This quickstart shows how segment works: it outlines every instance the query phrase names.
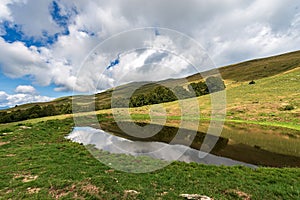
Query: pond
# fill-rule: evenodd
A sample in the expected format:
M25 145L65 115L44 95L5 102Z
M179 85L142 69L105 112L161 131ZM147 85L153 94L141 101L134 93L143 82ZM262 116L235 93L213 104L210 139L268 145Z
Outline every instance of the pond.
M245 162L236 161L232 159L214 155L197 150L191 148L183 145L177 144L169 144L161 142L156 142L134 141L113 135L102 130L89 127L75 127L74 129L66 138L78 143L82 143L84 145L94 145L95 148L116 154L125 154L135 156L148 156L157 159L168 161L174 161L193 162L211 165L224 165L226 166L241 165L250 167L255 168L255 165L244 163Z
M84 128L76 127L69 138L75 140L74 136L75 132L78 140L79 135L85 135L78 143L89 144L94 144L97 148L114 153L124 153L134 155L146 155L151 157L170 161L173 160L179 160L187 162L193 162L218 165L240 165L257 166L280 167L300 167L300 159L299 155L300 149L300 143L298 131L275 127L274 128L255 125L225 123L221 136L216 138L205 133L205 128L194 131L167 125L158 127L154 124L150 125L153 130L160 130L157 134L146 137L134 137L139 136L140 132L137 132L131 135L126 134L115 121L103 121L98 124L93 124L89 122L80 124ZM214 141L208 151L209 154L200 151L205 151L204 147L210 144L203 141L209 137ZM122 127L131 126L133 122L123 122ZM135 124L143 127L149 124L142 122L136 122ZM179 156L186 150L182 157ZM201 125L206 125L202 121ZM154 150L161 149L158 151Z

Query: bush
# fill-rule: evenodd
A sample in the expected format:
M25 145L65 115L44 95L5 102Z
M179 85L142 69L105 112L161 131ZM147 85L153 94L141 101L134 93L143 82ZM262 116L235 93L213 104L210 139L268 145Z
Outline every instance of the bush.
M253 80L249 82L249 86L250 85L257 83Z
M280 109L283 111L288 111L293 110L296 108L292 105L287 105L282 108Z
M139 95L133 94L132 97L130 99L130 107L140 107L140 106L156 104L173 101L177 100L177 98L173 92L170 89L163 86L159 86L147 94L137 94ZM118 104L122 105L121 101L119 100Z
M205 82L199 81L201 82L195 83L193 83L189 84L189 89L195 91L196 96L200 96L224 90L225 89L225 85L223 81L220 77L216 77L212 76L206 79Z
M194 91L196 95L196 96L200 96L204 95L209 94L209 91L207 85L203 82L199 81L201 82L195 83L193 83L189 84L189 90L194 90Z

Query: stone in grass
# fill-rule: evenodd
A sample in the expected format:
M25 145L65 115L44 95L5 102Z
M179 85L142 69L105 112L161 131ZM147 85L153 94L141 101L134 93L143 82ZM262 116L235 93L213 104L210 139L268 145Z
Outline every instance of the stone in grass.
M180 194L180 197L182 197L189 200L213 200L213 199L209 197L204 195L194 194Z

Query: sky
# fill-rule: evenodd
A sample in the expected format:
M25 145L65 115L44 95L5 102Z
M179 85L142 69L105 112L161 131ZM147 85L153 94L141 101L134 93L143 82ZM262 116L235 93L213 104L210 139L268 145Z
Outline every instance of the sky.
M186 51L192 55L195 50L182 41L175 41L176 36L162 30L170 29L193 39L211 59L215 66L219 67L255 58L264 57L299 50L300 38L300 0L294 0L242 0L209 0L168 0L164 1L154 0L149 1L141 0L116 0L112 1L96 0L83 1L79 0L70 1L66 0L0 0L0 109L31 102L42 101L47 101L63 96L93 91L101 91L122 84L133 81L151 81L160 79L182 77L195 73L191 64L184 60L177 54L156 48L150 49L136 49L128 52L129 47L144 46L150 42L152 46L174 48L178 52ZM133 31L144 27L153 27L145 32ZM119 35L127 31L131 34Z

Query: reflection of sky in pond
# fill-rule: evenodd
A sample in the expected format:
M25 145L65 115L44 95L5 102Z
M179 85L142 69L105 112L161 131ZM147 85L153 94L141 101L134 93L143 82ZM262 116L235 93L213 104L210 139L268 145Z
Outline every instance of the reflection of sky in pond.
M172 145L160 142L145 142L133 141L112 135L105 132L101 130L88 127L76 127L66 138L78 143L81 143L85 145L92 144L98 149L99 149L113 153L118 153L131 155L136 156L142 155L145 156L149 156L153 158L160 159L168 161L175 161L175 160L187 162L193 162L206 164L231 166L236 165L241 165L251 167L256 167L253 165L249 164L218 156L201 152L192 148L181 145Z

